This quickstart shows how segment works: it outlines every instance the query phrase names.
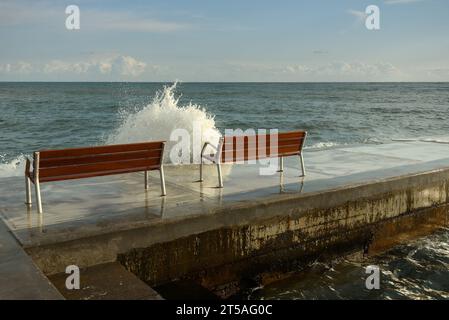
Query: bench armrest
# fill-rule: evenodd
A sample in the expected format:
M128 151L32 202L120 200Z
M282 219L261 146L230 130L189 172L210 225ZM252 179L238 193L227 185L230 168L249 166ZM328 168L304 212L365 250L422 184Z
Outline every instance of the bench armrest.
M214 153L218 152L218 148L209 142L205 142L201 151L201 156L203 156L204 152L207 147L208 146L209 146L216 152Z
M206 159L215 163L220 160L218 158L220 152L219 147L220 149L220 145L217 147L209 142L205 142L201 151L201 159ZM214 152L210 154L205 154L205 151L208 146L212 149L213 149Z

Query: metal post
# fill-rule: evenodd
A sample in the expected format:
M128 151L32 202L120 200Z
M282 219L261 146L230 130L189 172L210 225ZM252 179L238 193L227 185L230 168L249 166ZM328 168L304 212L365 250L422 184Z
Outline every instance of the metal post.
M203 182L204 181L203 178L203 155L201 152L200 168L200 177L199 182Z
M283 157L280 157L280 164L278 173L279 172L283 172L284 170L284 164Z
M223 181L222 174L221 165L219 161L217 164L218 178L219 186L217 187L222 188L223 188Z
M219 188L223 188L223 180L221 166L222 155L223 151L224 141L224 137L221 137L219 141L219 143L218 147L216 151L217 151L215 155L215 162L217 166L218 176Z
M284 177L283 172L280 172L280 193L284 192L285 191L284 184Z
M40 158L40 154L39 152L35 152L34 154L35 162L35 166L34 171L35 177L34 179L36 196L37 208L38 215L43 213L42 206L41 194L40 190L39 175L39 168Z
M148 190L148 171L145 171L144 174L144 178L145 190Z
M31 194L31 182L29 177L27 176L25 176L26 184L26 200L25 204L29 207L31 207L32 203Z
M302 171L302 175L303 177L306 176L305 166L304 161L303 155L301 152L300 157L301 167Z
M160 168L160 172L161 186L162 196L166 196L166 190L164 174L163 165L161 165Z
M303 153L302 155L303 148L305 144L305 142L307 138L307 132L305 132L304 135L304 137L300 147L300 158L302 173L302 177L305 177L306 175L305 167L304 162Z
M165 142L163 142L162 145L161 156L160 163L160 167L159 169L160 173L161 187L162 196L166 196L166 190L164 173L163 166L163 161L165 146Z
M211 144L207 142L205 142L201 150L200 157L200 177L199 182L203 182L203 158L204 152L207 146Z

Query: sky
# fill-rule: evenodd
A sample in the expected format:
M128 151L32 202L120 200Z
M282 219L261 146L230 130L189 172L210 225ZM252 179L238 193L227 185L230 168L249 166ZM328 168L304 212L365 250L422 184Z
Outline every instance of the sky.
M449 0L270 0L165 0L151 1L49 0L45 1L0 0L0 81L204 81L208 82L239 81L331 82L336 81L449 81ZM368 30L364 24L367 17L365 10L371 4L380 8L380 30ZM77 5L80 11L80 30L66 29L66 8L70 5Z

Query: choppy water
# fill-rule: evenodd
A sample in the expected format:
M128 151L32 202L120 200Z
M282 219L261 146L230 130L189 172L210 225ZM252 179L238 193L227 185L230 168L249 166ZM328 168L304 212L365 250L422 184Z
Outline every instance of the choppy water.
M191 126L193 121L200 121L208 128L216 128L222 131L226 128L276 128L280 130L305 129L310 133L307 147L318 147L342 144L367 143L379 143L395 139L423 138L449 141L449 83L242 83L180 83L175 90L168 90L155 102L156 92L164 86L159 83L0 83L0 176L12 175L20 156L38 149L76 146L160 138L165 138L173 128Z
M341 145L383 143L396 139L430 139L449 144L449 83L183 83L164 89L162 83L0 83L0 177L22 175L23 156L43 148L69 147L167 138L174 128L184 128L191 132L193 122L199 122L207 132L207 139L214 139L226 128L260 128L285 130L306 129L309 133L307 147L316 148ZM257 298L448 298L448 231L399 248L377 258L376 263L383 265L383 289L375 292L363 291L364 266L345 261L328 266L316 264L309 272L286 281L274 284L252 294Z
M335 261L329 264L315 263L306 271L300 272L296 275L254 291L249 297L253 299L449 299L449 230L442 230L436 234L402 245L398 246L387 252L362 263L345 260ZM379 266L380 272L380 289L368 290L364 284L369 274L365 273L366 267L371 265Z

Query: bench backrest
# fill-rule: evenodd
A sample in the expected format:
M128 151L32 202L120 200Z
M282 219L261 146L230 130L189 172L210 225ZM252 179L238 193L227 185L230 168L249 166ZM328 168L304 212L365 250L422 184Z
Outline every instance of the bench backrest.
M82 178L132 172L145 171L160 169L162 162L165 141L158 141L156 142L150 142L118 145L98 146L81 148L77 148L54 150L46 150L34 153L34 174L38 173L40 182L51 181L56 181Z
M226 163L253 160L274 157L283 157L297 155L301 154L307 133L304 131L294 131L275 134L232 136L225 136L222 142L223 144L222 148L221 161L222 163Z

